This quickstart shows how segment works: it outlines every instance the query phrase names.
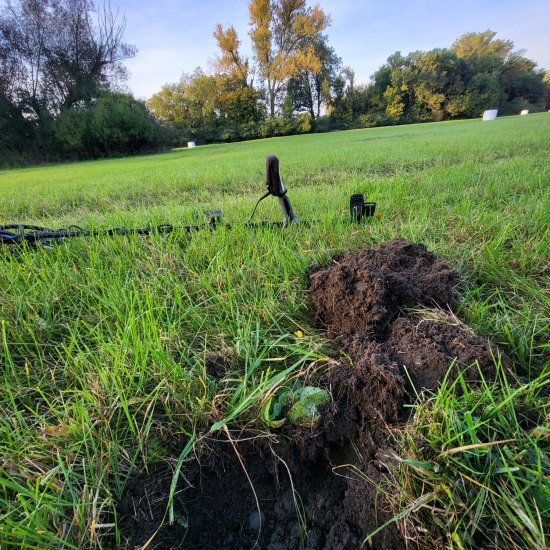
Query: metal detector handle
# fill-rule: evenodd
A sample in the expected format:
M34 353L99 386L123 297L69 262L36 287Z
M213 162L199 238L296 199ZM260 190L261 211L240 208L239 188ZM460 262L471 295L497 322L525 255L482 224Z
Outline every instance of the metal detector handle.
M287 226L293 223L299 223L298 218L294 215L288 195L279 172L279 159L274 155L269 155L266 159L266 179L267 193L277 197L283 214L283 225ZM264 196L259 200L263 200Z

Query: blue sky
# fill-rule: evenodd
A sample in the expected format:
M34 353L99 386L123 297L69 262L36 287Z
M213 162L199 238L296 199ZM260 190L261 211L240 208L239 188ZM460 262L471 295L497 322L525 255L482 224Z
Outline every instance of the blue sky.
M326 13L331 15L332 23L327 32L329 41L343 61L356 72L356 83L366 83L392 52L399 51L405 54L415 50L427 50L437 47L447 47L462 34L490 29L497 32L499 38L511 39L517 49L524 49L526 56L537 62L540 67L550 70L550 0L456 0L449 2L438 0L317 0ZM177 81L183 72L192 72L197 65L206 70L218 51L212 34L218 21L225 27L231 24L238 30L244 52L249 52L250 46L248 35L248 0L111 0L114 9L118 6L127 19L126 41L137 46L139 52L135 58L126 62L131 74L128 86L137 97L147 98L160 89L163 84Z

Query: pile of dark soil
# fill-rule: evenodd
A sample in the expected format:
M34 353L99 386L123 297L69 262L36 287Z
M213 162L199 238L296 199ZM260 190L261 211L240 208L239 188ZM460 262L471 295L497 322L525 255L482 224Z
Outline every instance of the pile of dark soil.
M328 268L314 267L309 272L311 299L319 322L353 360L339 362L325 374L320 384L330 389L334 400L323 408L317 428L301 428L286 424L269 438L260 438L236 443L261 505L259 514L253 492L232 445L225 439L209 441L210 451L203 460L184 464L174 503L177 521L171 526L163 525L172 472L162 471L134 477L118 507L120 529L128 548L140 548L156 533L149 548L261 549L278 550L297 548L315 549L358 548L367 535L391 517L384 500L372 484L384 479L388 450L386 425L403 419L403 404L411 399L410 379L417 389L437 387L452 363L455 371L477 360L484 374L491 376L493 348L447 312L454 304L458 275L422 246L398 238L375 249L339 256ZM395 523L373 538L373 548L394 549L406 547ZM223 376L227 365L216 357L208 363L207 373L214 377ZM476 369L470 369L475 382Z
M453 305L455 301L455 288L459 281L457 274L420 244L413 244L403 239L395 239L374 249L365 249L357 254L347 253L334 259L329 267L313 267L309 271L311 297L318 319L331 335L344 341L355 338L379 338L386 333L394 319L406 308L428 307Z
M318 321L353 359L354 370L362 374L369 371L373 386L378 387L382 378L385 386L396 386L392 392L395 403L410 389L409 379L417 390L437 388L452 363L455 367L450 373L451 380L458 370L478 362L483 375L490 378L494 374L493 359L499 351L462 323L451 313L456 301L456 287L459 282L458 275L421 244L414 244L402 239L395 239L375 249L366 249L357 254L348 253L334 259L333 264L327 268L315 267L310 270L310 290ZM380 411L387 420L395 420L399 412L399 406L386 412L387 404ZM477 369L470 369L466 374L473 382L479 375Z

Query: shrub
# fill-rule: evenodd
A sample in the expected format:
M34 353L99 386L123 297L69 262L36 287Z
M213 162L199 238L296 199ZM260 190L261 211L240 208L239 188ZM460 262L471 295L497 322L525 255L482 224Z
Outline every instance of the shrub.
M101 155L120 154L134 154L141 151L154 148L160 145L161 135L160 128L152 119L143 102L137 100L129 95L117 93L109 93L102 96L97 102L92 111L90 125L90 134L93 144L93 150Z
M357 122L357 127L362 128L367 128L385 126L396 125L396 119L383 113L375 111L359 116Z

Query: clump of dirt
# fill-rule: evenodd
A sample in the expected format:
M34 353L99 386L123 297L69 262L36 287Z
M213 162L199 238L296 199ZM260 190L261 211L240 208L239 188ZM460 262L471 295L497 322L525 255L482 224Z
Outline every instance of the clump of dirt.
M200 461L193 459L183 465L174 500L175 524L166 526L166 509L172 472L164 471L134 477L118 507L120 530L129 548L141 548L156 532L151 548L261 549L276 550L302 547L309 550L359 548L367 535L392 517L374 483L384 480L390 447L386 426L403 418L403 404L411 400L410 379L417 390L437 387L451 364L456 366L451 376L477 360L484 376L492 376L492 357L498 351L455 318L449 311L417 308L453 307L459 276L422 245L396 239L375 249L340 256L328 267L310 269L310 294L317 318L352 359L340 361L325 373L318 384L331 390L333 400L322 408L320 421L315 428L296 427L287 423L267 438L243 438L236 444L239 456L227 438L208 442L209 450ZM394 522L372 539L373 548L400 549L406 546ZM212 356L205 365L209 375L219 379L230 367L226 357ZM471 369L470 379L475 382L478 369ZM243 463L252 482L253 491L243 469ZM261 506L258 512L254 490Z
M480 368L473 367L465 371L465 379L472 383L479 379L479 369L486 380L494 377L494 360L499 354L499 350L451 315L444 312L435 312L435 318L428 317L434 313L429 311L424 313L428 318L399 318L394 322L388 338L382 346L385 354L398 364L401 371L407 371L415 388L420 389L424 388L435 389L443 379L452 363L454 367L449 373L449 380L454 380L459 370L463 370L477 362ZM509 362L505 356L504 361Z
M395 239L374 249L365 249L357 254L347 253L333 260L333 264L326 268L312 267L309 272L311 298L318 319L332 337L348 339L354 337L379 338L386 332L390 324L404 308L454 305L455 299L455 287L459 281L457 274L421 244L413 244L404 239Z
M317 319L353 358L353 368L342 377L352 376L352 381L358 371L369 378L364 383L369 389L370 399L378 417L391 421L398 417L402 401L412 382L416 390L437 388L451 365L455 365L454 371L450 373L451 380L462 369L477 361L484 376L490 378L494 375L493 358L499 354L497 349L475 333L450 313L456 301L456 287L460 281L458 275L421 244L414 244L400 238L381 245L376 249L365 249L357 254L347 253L334 260L333 264L325 268L315 267L310 270L310 291ZM468 376L472 381L479 377L478 369L470 369Z

